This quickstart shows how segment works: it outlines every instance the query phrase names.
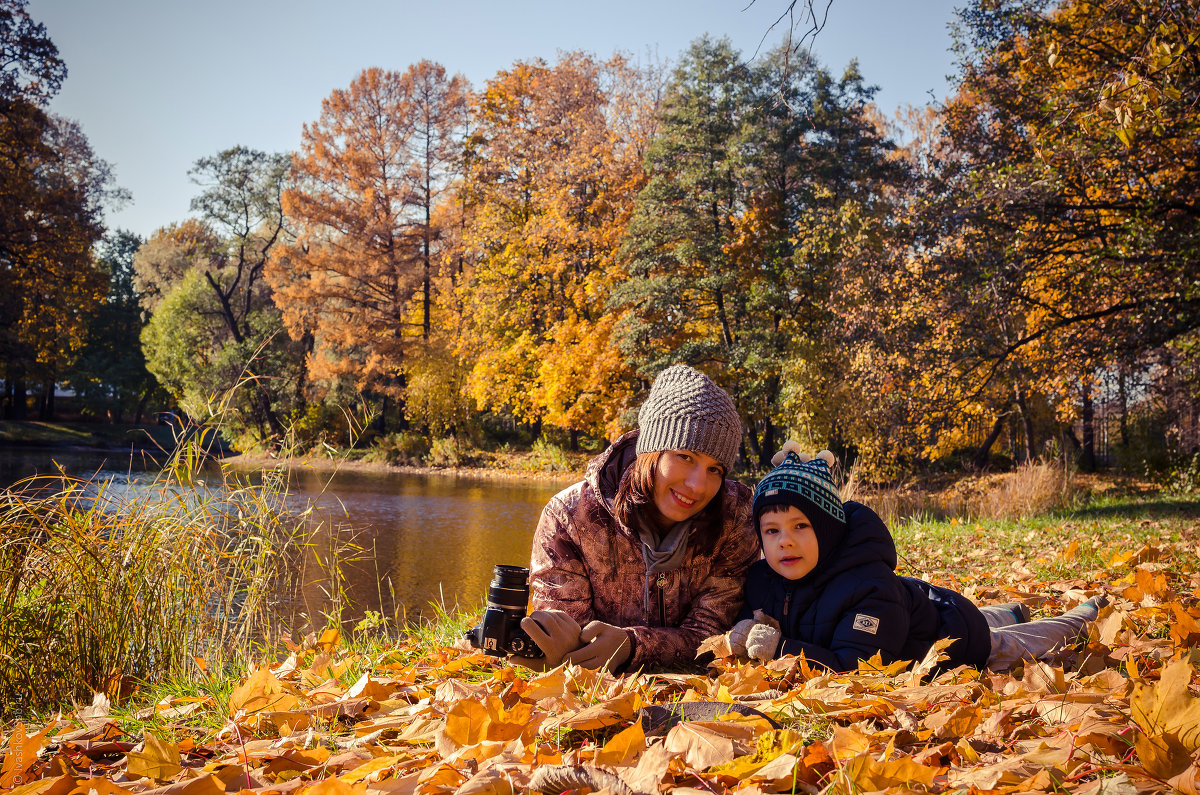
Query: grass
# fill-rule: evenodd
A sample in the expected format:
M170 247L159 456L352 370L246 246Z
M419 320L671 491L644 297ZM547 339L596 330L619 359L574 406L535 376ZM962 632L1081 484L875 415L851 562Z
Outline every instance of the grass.
M341 585L336 570L325 565L337 556L319 544L327 530L309 514L297 514L286 505L286 484L279 472L251 485L224 467L215 482L200 482L204 434L181 446L153 485L142 490L123 490L105 482L64 476L33 478L0 495L0 712L36 711L76 701L89 702L96 691L120 700L137 688L201 675L200 658L218 669L236 664L280 636L300 579L319 582L335 598Z

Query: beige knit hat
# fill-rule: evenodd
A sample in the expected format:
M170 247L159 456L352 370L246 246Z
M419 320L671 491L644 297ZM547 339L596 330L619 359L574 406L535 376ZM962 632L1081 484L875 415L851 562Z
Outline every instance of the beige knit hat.
M709 455L721 462L728 473L736 462L742 431L740 419L731 397L706 375L686 365L674 365L661 372L654 381L649 396L640 409L638 417L639 433L636 445L637 454L656 451L685 449Z

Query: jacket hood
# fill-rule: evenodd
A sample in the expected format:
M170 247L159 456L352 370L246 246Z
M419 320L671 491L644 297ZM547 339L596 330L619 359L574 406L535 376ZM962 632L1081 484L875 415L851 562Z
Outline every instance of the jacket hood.
M635 429L624 434L601 453L589 462L585 475L585 481L591 488L610 515L614 515L614 502L622 477L637 457L636 446L639 431Z
M843 504L847 516L845 526L836 544L827 552L823 545L820 549L820 557L817 567L804 580L819 585L846 571L868 563L882 562L894 571L898 562L894 540L880 517L870 508L860 503L849 501Z

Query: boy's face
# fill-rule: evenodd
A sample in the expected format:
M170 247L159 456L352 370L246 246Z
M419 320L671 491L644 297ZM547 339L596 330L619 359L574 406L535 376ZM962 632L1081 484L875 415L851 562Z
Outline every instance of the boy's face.
M788 579L795 580L802 578L812 571L818 563L818 542L811 523L803 511L793 506L788 506L783 510L768 510L760 515L759 524L765 558L773 570Z

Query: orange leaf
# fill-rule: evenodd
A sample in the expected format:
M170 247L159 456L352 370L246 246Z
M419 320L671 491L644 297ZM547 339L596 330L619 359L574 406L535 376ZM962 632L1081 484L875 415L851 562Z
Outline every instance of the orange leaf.
M486 738L487 725L490 720L487 708L481 702L465 699L456 703L447 715L446 722L446 736L459 745L473 745L482 741Z
M907 755L887 762L878 762L870 753L857 756L843 764L840 771L854 786L854 791L879 791L895 786L911 787L915 782L929 788L938 772L937 769L920 764Z
M9 748L0 767L0 788L14 788L27 783L27 773L37 761L39 752L44 744L45 737L49 730L49 725L33 737L27 737L24 723L17 723L10 739Z
M1168 733L1160 735L1150 736L1139 734L1134 741L1138 758L1147 772L1157 779L1165 780L1183 772L1191 765L1191 759L1188 751L1174 734Z
M285 712L294 708L299 702L295 696L289 693L284 685L266 668L261 668L256 671L242 684L235 688L230 697L229 711L231 715L241 710L251 713L266 709Z
M632 725L618 733L597 753L594 760L596 764L611 766L622 766L635 762L638 756L645 750L646 744L645 734L640 721L635 721Z

